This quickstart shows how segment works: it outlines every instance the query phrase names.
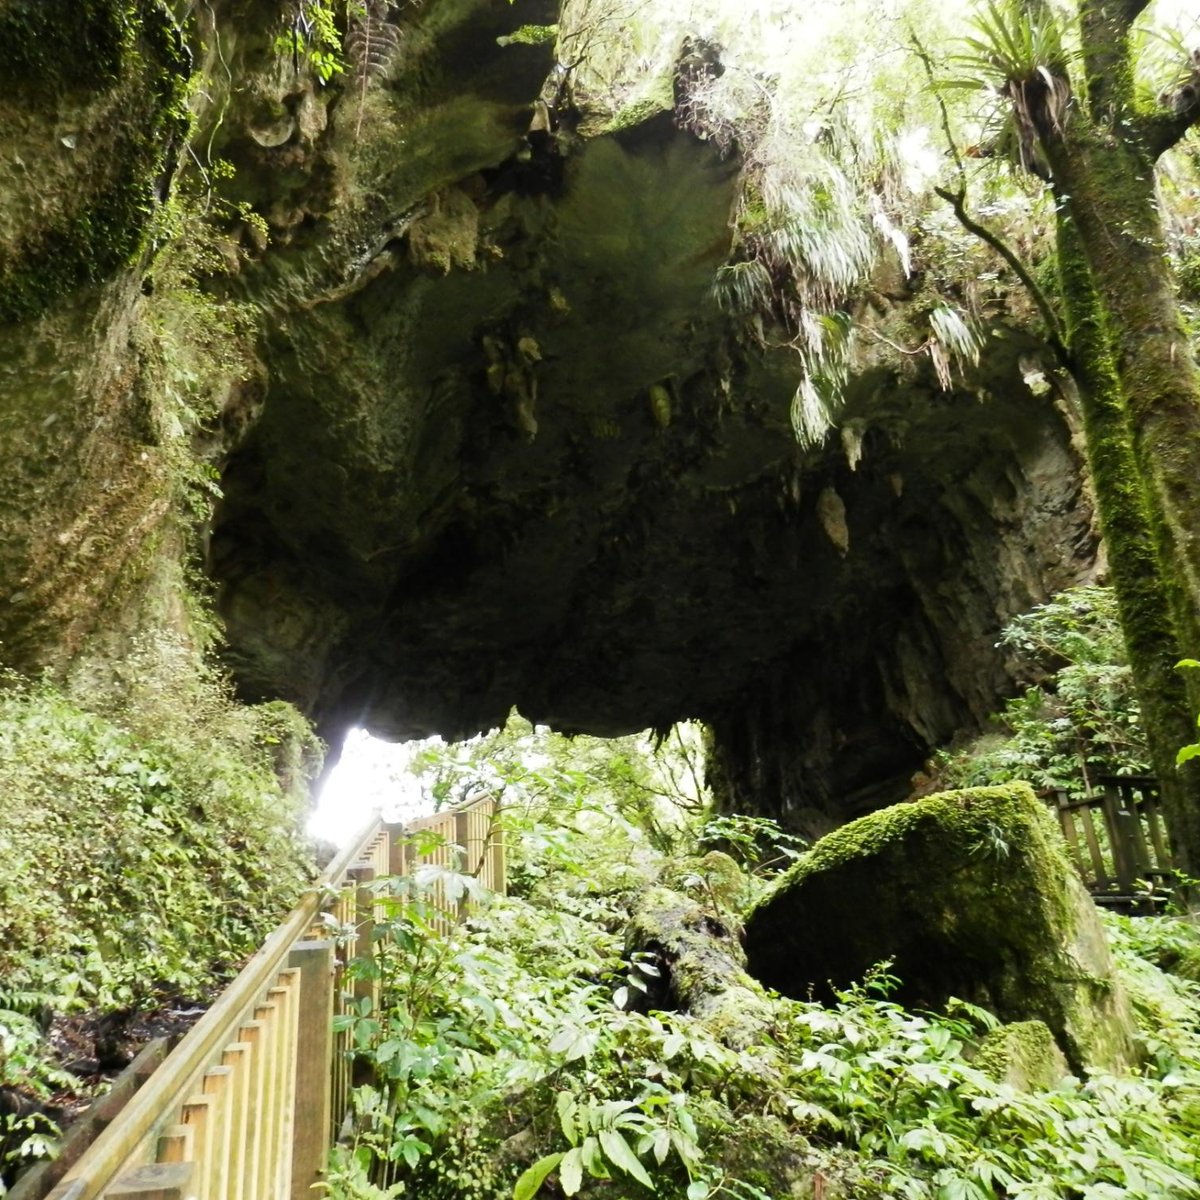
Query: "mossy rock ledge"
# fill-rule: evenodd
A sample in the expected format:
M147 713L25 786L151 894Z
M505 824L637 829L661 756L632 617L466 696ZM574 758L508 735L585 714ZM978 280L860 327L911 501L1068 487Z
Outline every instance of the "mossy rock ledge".
M944 793L879 811L843 827L819 841L751 912L745 929L749 972L786 995L801 997L852 984L874 964L889 959L902 982L898 998L908 1005L939 1009L952 995L987 1007L1005 1021L1041 1020L1048 1026L1073 1068L1122 1068L1135 1062L1134 1026L1127 998L1116 978L1099 914L1073 870L1053 819L1025 783Z

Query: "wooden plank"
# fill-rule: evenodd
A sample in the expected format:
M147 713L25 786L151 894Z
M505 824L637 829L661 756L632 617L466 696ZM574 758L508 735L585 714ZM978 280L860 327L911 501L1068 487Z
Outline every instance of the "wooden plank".
M213 1112L214 1104L212 1097L201 1095L194 1095L182 1106L182 1123L190 1127L193 1135L193 1161L196 1167L195 1183L197 1195L203 1200L209 1200L208 1164L209 1160L209 1145L212 1138L215 1121Z
M502 807L496 799L493 803L493 813L489 832L491 852L490 870L491 876L489 883L491 890L501 895L507 894L507 882L506 875L507 859Z
M47 1198L47 1200L87 1200L86 1191L86 1182L77 1180L57 1185Z
M375 878L374 868L370 866L358 866L348 873L353 886L355 933L351 948L347 951L351 958L370 957L374 949L374 932L376 917L375 895L369 887L363 886L372 882ZM370 978L359 978L353 981L353 993L356 999L370 998L373 1010L378 1004L378 981Z
M188 1126L180 1124L166 1127L160 1135L157 1144L156 1161L160 1163L173 1163L190 1162L194 1160L193 1130Z
M330 941L297 942L287 961L300 972L295 1061L294 1120L292 1143L292 1200L312 1200L313 1190L323 1177L330 1141L332 1072L335 1067L333 1036L335 969L334 943Z
M1113 855L1114 867L1119 891L1124 895L1133 894L1136 873L1130 827L1132 816L1122 815L1125 811L1119 789L1109 782L1104 788L1102 800L1102 809Z
M388 860L387 873L393 876L401 876L405 874L406 860L405 826L400 823L389 823L384 826L388 847Z
M251 1048L248 1043L236 1042L226 1047L222 1055L221 1064L231 1070L229 1105L230 1138L226 1185L227 1200L254 1200L246 1193L243 1169L247 1154L247 1122L250 1104L249 1086L250 1082Z
M248 1105L245 1115L244 1126L246 1147L242 1167L242 1191L247 1200L256 1200L259 1185L262 1130L264 1027L260 1021L255 1020L242 1025L238 1033L240 1044L248 1046L248 1078L247 1089Z
M285 1027L283 1034L284 1053L283 1060L284 1071L281 1080L281 1135L279 1157L279 1174L277 1195L282 1198L290 1196L291 1190L296 1074L296 1065L298 1049L298 1019L300 996L301 972L298 968L289 967L280 973L281 985L286 992Z
M1159 795L1155 794L1147 799L1145 805L1147 823L1155 853L1156 866L1160 874L1173 871L1174 864L1167 840Z
M260 1042L255 1051L260 1059L259 1067L260 1081L259 1097L255 1186L252 1194L256 1197L272 1197L271 1184L273 1161L275 1128L273 1118L273 1092L277 1051L278 1006L272 1002L258 1005L255 1009L255 1019L261 1026Z
M1094 805L1089 803L1083 811L1082 822L1085 840L1088 848L1092 863L1092 880L1094 885L1098 887L1105 887L1109 881L1109 877L1096 833L1093 818Z
M289 1016L288 1009L289 992L286 986L276 986L268 990L268 1000L276 1006L277 1013L271 1030L272 1050L271 1068L268 1077L267 1105L270 1122L270 1155L266 1194L272 1197L287 1195L282 1188L282 1165L286 1156L290 1162L290 1155L285 1155L285 1107L291 1099L286 1094L287 1062L292 1050L288 1037Z
M172 1163L145 1165L125 1173L102 1193L105 1200L187 1200L192 1195L193 1163Z
M1131 815L1131 841L1137 875L1142 878L1150 878L1154 868L1147 839L1146 821L1140 804L1130 796L1128 803L1128 809Z
M1076 866L1085 877L1087 873L1079 842L1074 813L1071 811L1066 793L1058 790L1055 795L1060 827L1072 858Z
M228 1176L232 1135L231 1112L232 1091L231 1082L232 1071L230 1067L218 1065L210 1068L205 1072L201 1082L201 1092L213 1100L211 1136L207 1148L207 1169L208 1189L205 1200L228 1200Z
M471 815L469 811L460 810L454 814L454 843L461 848L461 861L456 864L458 872L470 873L472 856L471 851ZM454 914L460 921L466 917L468 910L468 896L464 893L454 907Z

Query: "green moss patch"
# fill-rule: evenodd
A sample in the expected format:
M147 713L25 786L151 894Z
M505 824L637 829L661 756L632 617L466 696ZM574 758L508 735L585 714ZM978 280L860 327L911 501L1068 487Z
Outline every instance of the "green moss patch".
M1045 1090L1056 1086L1068 1072L1067 1064L1048 1027L1041 1021L1033 1020L1004 1025L988 1034L982 1041L973 1064L996 1080L1023 1091Z
M19 81L45 119L47 152L78 155L77 188L65 189L57 212L48 220L33 216L5 253L8 263L0 273L0 324L35 318L60 296L81 285L105 279L139 252L156 202L156 189L188 124L184 93L191 61L174 22L164 7L95 0L79 5L28 3L13 5L0 16L0 68ZM50 131L75 123L80 129L78 149Z

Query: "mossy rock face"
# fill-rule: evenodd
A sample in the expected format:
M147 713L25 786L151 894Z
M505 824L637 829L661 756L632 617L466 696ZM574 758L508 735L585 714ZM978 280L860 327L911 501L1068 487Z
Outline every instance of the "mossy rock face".
M875 963L890 959L903 984L899 999L910 1006L940 1007L951 995L983 1005L1007 1021L1042 1020L1075 1066L1121 1067L1134 1061L1132 1017L1116 978L1098 913L1076 876L1052 819L1025 783L944 793L877 812L839 829L817 843L752 912L746 922L749 970L766 984L794 997L851 984Z
M1040 1019L1004 1025L989 1033L980 1046L973 1063L995 1079L1023 1091L1047 1090L1054 1087L1068 1072L1068 1065L1049 1028Z
M29 320L82 285L105 280L140 251L150 218L167 186L172 159L187 128L186 86L191 64L179 30L164 4L111 0L15 0L0 13L0 67L17 91L0 102L0 125L6 130L0 165L5 182L0 201L0 325Z

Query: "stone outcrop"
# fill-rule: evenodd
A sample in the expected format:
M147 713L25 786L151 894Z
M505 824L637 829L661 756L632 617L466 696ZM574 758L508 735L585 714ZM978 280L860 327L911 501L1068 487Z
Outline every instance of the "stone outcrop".
M199 555L216 591L231 668L244 697L296 701L334 742L351 723L390 737L466 734L502 721L511 706L561 729L613 734L695 716L712 724L714 773L727 806L770 814L808 834L900 796L930 747L989 713L1012 683L994 643L1008 618L1093 571L1096 543L1068 411L1025 383L1038 342L991 304L983 355L946 390L928 360L872 350L848 384L840 437L803 449L791 428L798 359L769 329L754 337L716 303L712 281L732 250L737 162L651 106L638 120L546 128L553 50L510 35L555 19L551 0L449 0L394 11L385 62L326 86L276 46L283 13L269 0L231 0L195 8L190 36L198 86L189 152L172 145L162 83L186 74L173 26L137 25L135 47L86 89L47 75L29 113L29 170L54 173L55 193L81 205L106 177L95 157L140 129L155 151L137 159L145 209L170 190L182 263L135 221L112 256L88 257L93 284L41 298L0 331L0 364L17 403L5 411L2 560L12 593L0 616L5 661L24 669L64 669L98 638L120 643L148 627L191 628L182 563ZM928 299L892 262L857 302L860 322L900 339ZM39 210L6 184L0 236L36 248L73 214ZM49 135L84 122L94 95L105 99L109 138L66 146Z
M1019 1090L1030 1091L1045 1090L1055 1087L1069 1072L1068 1064L1048 1027L1039 1019L1002 1025L988 1033L981 1042L973 1060L974 1065L995 1079Z
M644 1008L687 1012L703 1022L722 1041L738 1050L761 1043L774 1018L771 1007L756 982L746 974L744 956L732 920L671 889L657 885L647 890L636 902L626 935L626 949L632 960L631 972L636 973L643 962L651 969L642 973ZM640 1004L636 991L630 993L631 1007Z
M1127 999L1117 980L1099 915L1072 868L1054 820L1025 784L944 793L877 812L851 823L824 838L783 877L746 920L748 968L759 980L793 997L848 985L885 960L901 981L899 999L909 1006L940 1007L952 996L987 1007L1006 1022L1041 1021L1049 1028L1073 1067L1097 1066L1118 1069L1135 1062L1134 1029Z

